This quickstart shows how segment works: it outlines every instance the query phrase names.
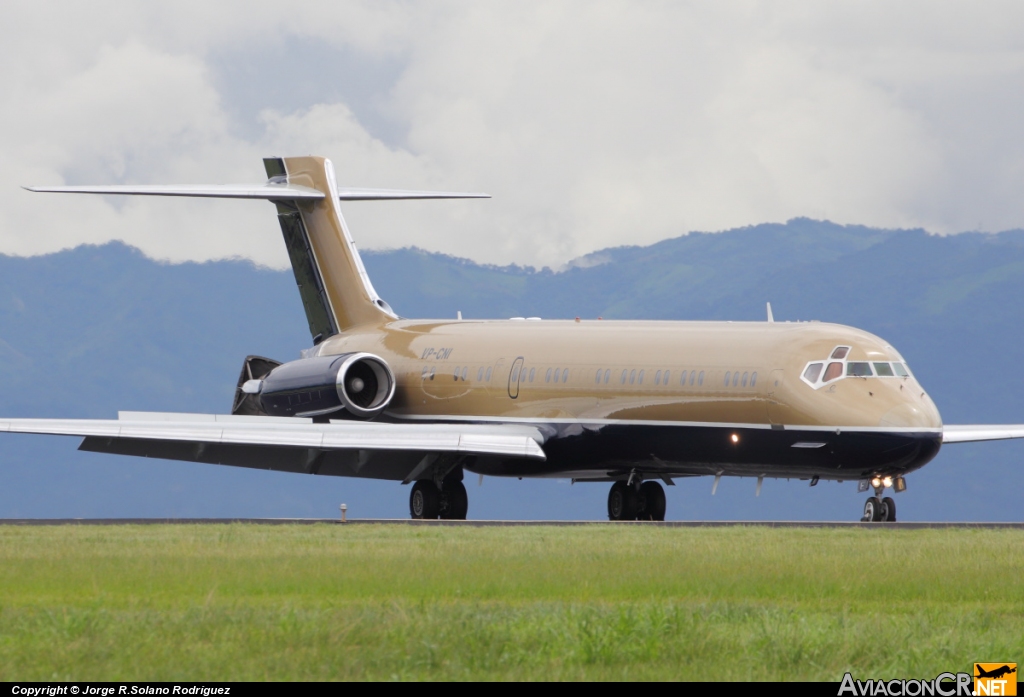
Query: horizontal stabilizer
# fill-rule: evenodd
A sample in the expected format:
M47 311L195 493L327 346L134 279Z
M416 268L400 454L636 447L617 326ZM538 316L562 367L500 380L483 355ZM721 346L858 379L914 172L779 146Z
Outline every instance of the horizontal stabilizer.
M982 441L1024 438L1024 424L1009 424L1005 425L943 425L943 443L971 442Z
M23 187L29 191L38 192L94 194L195 197L276 200L319 200L325 198L325 194L312 188L291 184L266 184L262 185L132 185ZM470 193L361 188L339 188L338 200L346 201L491 198L487 193Z
M312 188L290 184L266 184L262 185L124 185L88 186L23 187L34 192L131 195L166 196L216 198L260 199L269 200L317 200L325 198L324 193Z
M484 193L470 193L379 189L355 188L338 188L338 200L356 201L383 200L445 199L490 198L490 194Z

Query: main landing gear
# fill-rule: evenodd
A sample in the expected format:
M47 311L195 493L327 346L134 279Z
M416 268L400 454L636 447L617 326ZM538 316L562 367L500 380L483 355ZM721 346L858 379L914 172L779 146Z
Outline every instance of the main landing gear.
M609 520L615 521L630 520L643 520L664 521L666 511L666 499L664 490L659 483L652 481L630 483L618 481L613 484L609 494L608 503L608 510Z
M459 480L452 478L445 478L440 488L431 480L421 480L414 483L410 496L410 512L413 519L436 519L465 520L468 512L468 497L464 484Z
M867 499L864 506L861 522L896 522L896 505L893 497L881 497L887 487L893 486L896 492L900 492L906 490L906 482L902 476L894 478L888 477L874 477L870 482L864 481L861 486L864 491L869 483L876 493Z

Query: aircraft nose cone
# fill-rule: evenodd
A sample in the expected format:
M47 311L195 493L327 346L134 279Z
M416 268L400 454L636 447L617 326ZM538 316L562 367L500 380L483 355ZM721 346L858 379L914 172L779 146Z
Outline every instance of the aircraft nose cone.
M889 410L880 418L879 426L886 427L893 427L912 428L916 427L927 428L941 428L941 419L937 410L931 400L925 397L918 403L903 403Z

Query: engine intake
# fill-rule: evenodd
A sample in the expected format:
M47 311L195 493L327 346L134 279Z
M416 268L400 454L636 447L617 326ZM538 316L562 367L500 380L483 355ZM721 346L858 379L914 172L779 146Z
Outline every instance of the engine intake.
M259 392L259 401L266 413L275 416L319 416L343 410L353 417L367 419L375 417L387 407L394 395L396 387L394 374L383 359L370 353L353 353L304 359L283 364L275 368L260 381L253 380L243 386L244 392Z

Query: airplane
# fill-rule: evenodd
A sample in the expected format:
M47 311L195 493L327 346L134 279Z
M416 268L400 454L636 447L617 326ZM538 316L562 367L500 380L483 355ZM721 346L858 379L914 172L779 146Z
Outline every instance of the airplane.
M990 671L986 671L978 666L977 667L977 674L973 677L978 678L990 678L997 679L1009 674L1016 673L1016 667L1012 668L1008 665L1004 665Z
M818 322L775 322L768 303L766 322L553 320L525 317L496 320L402 319L374 290L340 209L340 202L441 198L487 198L487 194L340 188L329 159L310 156L264 159L267 181L258 185L112 186L25 187L34 192L238 198L273 202L309 326L312 346L290 363L259 356L245 357L230 414L121 413L113 420L0 418L0 432L83 436L79 450L331 476L375 478L410 484L409 506L412 519L466 519L469 505L463 475L554 478L611 483L606 514L612 521L666 519L665 486L682 477L713 476L713 494L721 477L757 477L757 495L764 478L857 481L859 492L873 490L864 505L861 522L896 521L896 504L884 491L904 492L907 474L927 465L945 444L1024 437L1024 425L943 425L938 409L898 351L885 340L854 327Z

